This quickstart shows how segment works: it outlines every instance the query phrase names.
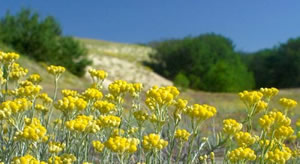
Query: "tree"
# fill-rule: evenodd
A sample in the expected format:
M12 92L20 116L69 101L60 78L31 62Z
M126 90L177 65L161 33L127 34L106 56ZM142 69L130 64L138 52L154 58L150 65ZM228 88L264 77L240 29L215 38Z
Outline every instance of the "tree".
M92 62L87 59L86 52L86 48L77 41L70 37L63 36L61 28L58 22L52 16L48 16L42 19L37 12L33 12L29 9L23 9L15 15L11 15L8 11L5 17L0 20L0 41L12 47L17 51L34 59L37 61L42 61L51 64L61 65L67 68L71 72L75 74L80 76L84 74L85 67Z
M247 70L246 66L242 63L238 54L234 51L234 47L232 41L220 35L214 34L205 34L197 37L187 37L183 39L172 40L168 40L160 42L155 42L150 44L156 49L155 53L151 55L153 62L149 64L155 71L168 78L174 80L175 76L180 72L183 72L190 82L189 88L200 89L210 91L239 91L245 89L251 89L254 85L253 75ZM231 76L224 76L224 74L228 74ZM220 80L226 80L221 82Z

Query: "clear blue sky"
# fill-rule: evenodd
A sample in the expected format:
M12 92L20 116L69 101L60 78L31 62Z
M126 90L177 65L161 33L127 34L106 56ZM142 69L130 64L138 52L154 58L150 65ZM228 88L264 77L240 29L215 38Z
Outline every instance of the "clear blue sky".
M300 0L47 0L0 0L0 16L2 17L8 9L13 13L17 12L22 7L29 7L39 12L44 16L49 15L55 16L59 21L63 29L64 34L82 37L129 43L146 43L150 41L171 38L180 38L189 35L195 36L203 33L212 32L224 35L232 39L235 45L237 50L250 51L255 51L262 48L269 48L284 42L289 38L300 36Z

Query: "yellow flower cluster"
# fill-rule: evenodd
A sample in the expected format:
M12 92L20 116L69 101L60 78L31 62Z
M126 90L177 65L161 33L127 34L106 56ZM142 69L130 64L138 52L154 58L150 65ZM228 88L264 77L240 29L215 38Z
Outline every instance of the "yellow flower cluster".
M124 94L125 93L129 91L129 85L126 81L122 80L117 80L113 82L114 83L109 84L108 89L110 94L111 94L115 97L117 97Z
M102 92L101 92L97 89L93 88L89 88L83 92L82 95L86 100L90 100L94 101L96 100L100 100L103 96Z
M125 131L122 129L117 128L113 129L113 131L111 132L111 136L120 136L124 135Z
M133 114L136 120L140 123L142 123L147 120L149 116L147 112L143 110L138 110L133 113Z
M264 96L270 99L271 97L272 99L272 97L277 95L279 91L277 88L271 87L273 88L261 88L260 90L261 94L262 92Z
M50 157L48 161L49 164L72 164L72 163L76 162L77 159L76 158L73 154L64 154L60 156L58 156Z
M19 113L29 109L31 107L32 103L26 99L24 98L20 98L13 100L14 101L10 100L6 101L0 104L0 120L7 119L13 114Z
M37 85L30 85L22 87L21 87L17 89L16 90L16 95L18 95L20 97L26 97L33 98L37 96L40 92L42 88L41 86Z
M94 108L100 111L102 113L100 114L105 114L109 113L113 111L116 111L115 105L107 101L103 101L99 100L100 101L96 101L94 104Z
M246 132L238 132L236 133L235 134L235 139L240 147L247 147L253 145L258 139L257 135L256 137L252 137L250 133Z
M273 151L268 151L266 155L266 160L271 163L274 164L285 164L287 160L289 160L291 156L291 153L287 151L283 151L277 148Z
M190 118L195 119L199 121L207 120L208 119L216 115L217 111L215 107L208 105L204 104L204 105L195 104L192 106L186 107L188 108L184 111L186 115L188 115Z
M49 109L41 104L36 104L35 106L35 110L46 113L47 111L48 113Z
M76 110L80 111L85 109L87 105L87 103L84 99L76 97L69 96L67 97L63 97L63 99L59 100L58 101L56 105L55 103L55 107L59 110L65 113L67 113L72 112Z
M294 108L297 104L297 102L295 100L286 98L281 98L279 101L280 104L284 107L288 109Z
M144 136L143 139L142 145L145 150L148 151L155 151L153 152L159 151L164 148L168 145L168 141L161 139L159 135L157 134L151 133L151 134Z
M152 88L147 91L146 98L146 104L151 110L155 110L157 106L158 107L160 108L164 106L168 106L174 103L174 99L179 95L179 92L177 88L172 86L163 87L153 86Z
M285 139L291 136L292 136L292 135L294 132L293 128L290 126L283 126L285 125L281 126L276 129L275 130L275 137L278 139Z
M40 120L36 119L38 118L33 118L33 119L25 121L26 124L22 132L16 133L17 137L18 137L29 140L39 142L47 141L48 140L48 136L46 136L47 130L42 124L41 126Z
M77 132L81 132L94 133L100 130L100 129L99 125L98 125L96 120L94 120L92 115L88 116L84 115L78 115L74 120L66 121L65 125L69 130Z
M20 157L14 157L12 163L13 164L47 164L47 163L42 161L38 161L37 159L32 156L28 154L27 155Z
M43 104L49 104L53 102L53 100L49 97L47 93L40 93L37 97L37 98L42 100Z
M99 80L104 80L107 76L108 75L107 72L106 72L102 70L90 69L88 71L91 77L94 78L95 78Z
M275 141L273 140L272 139L270 143L270 140L266 140L268 139L264 140L260 140L259 143L260 147L265 148L269 147L269 149L273 149L273 148L275 145Z
M73 97L77 97L78 96L78 92L74 90L65 89L64 88L61 92L64 97L72 96Z
M12 63L18 59L19 59L20 55L16 53L12 52L5 53L5 52L0 51L0 62L5 64L9 64Z
M229 135L233 135L241 130L243 126L242 124L237 122L236 120L232 119L225 119L227 120L223 120L223 131L224 133Z
M282 126L289 126L291 122L291 120L283 114L280 112L269 112L269 113L263 116L259 119L259 123L262 128L267 129L269 129L273 124L275 127L276 128Z
M57 142L52 142L52 141L48 143L49 147L48 149L50 153L55 153L56 154L60 152L65 148L65 144L64 144Z
M60 66L51 65L47 67L47 71L51 74L56 75L60 75L65 72L66 69L64 67Z
M256 108L255 113L258 113L265 110L266 108L267 110L268 104L264 101L258 101L257 105L256 103Z
M178 139L180 142L184 142L188 141L189 136L191 135L187 130L183 129L177 129L175 132L174 137Z
M142 91L143 87L142 83L129 83L128 86L128 90L133 97L135 97Z
M39 74L34 74L30 75L27 79L29 81L33 83L33 84L37 84L41 82L42 80Z
M104 148L104 144L103 144L99 141L93 141L92 144L94 148L97 152L102 152Z
M121 118L113 115L101 115L97 121L98 125L102 127L119 127L119 126L121 122Z
M13 63L11 67L11 69L9 73L9 75L10 79L15 80L17 80L21 78L22 77L26 76L26 75L28 72L28 70L22 67L17 63Z
M240 98L246 105L250 106L254 105L260 101L263 96L263 93L262 93L258 91L244 91L239 93Z
M114 136L116 137L110 137L104 144L105 146L113 152L120 154L127 153L133 153L137 151L137 145L139 144L139 140L135 138L126 138L118 136Z
M231 162L235 163L239 161L250 161L248 160L252 161L256 159L256 157L255 153L252 149L248 148L239 147L239 148L233 150L228 153L228 157Z

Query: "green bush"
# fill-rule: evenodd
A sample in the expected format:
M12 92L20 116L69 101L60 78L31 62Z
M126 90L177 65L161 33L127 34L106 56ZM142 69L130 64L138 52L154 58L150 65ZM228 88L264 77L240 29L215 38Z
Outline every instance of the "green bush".
M185 74L180 72L180 73L177 74L174 79L174 84L179 87L185 90L186 89L188 88L190 83L189 79L185 76Z
M187 37L183 39L173 40L168 40L160 42L156 42L150 43L157 51L151 55L153 62L148 64L153 67L154 70L160 74L174 81L179 72L184 72L184 76L188 78L189 82L189 87L196 89L211 91L220 91L229 92L240 91L246 89L250 89L254 87L254 82L252 73L248 71L247 67L241 62L240 57L234 50L234 46L230 40L220 35L212 34L206 34L196 37Z
M66 37L62 35L62 31L57 21L52 16L48 16L43 19L39 16L39 14L28 9L23 9L15 15L11 15L9 12L1 19L0 24L0 41L16 50L24 55L31 57L37 61L47 62L49 64L61 65L67 68L72 73L80 76L84 74L85 67L91 62L87 60L86 53L86 48L77 41L70 37Z
M254 72L256 83L257 88L264 87L292 88L300 86L300 38L290 39L285 43L273 48L261 50L257 52L248 54L243 54L242 56L246 64L247 63L250 70Z

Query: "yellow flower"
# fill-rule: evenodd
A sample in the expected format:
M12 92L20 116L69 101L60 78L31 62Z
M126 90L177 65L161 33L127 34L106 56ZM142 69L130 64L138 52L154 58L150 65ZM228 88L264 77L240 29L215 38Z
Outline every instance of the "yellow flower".
M239 132L235 133L235 139L240 147L246 147L250 146L254 144L258 138L256 137L252 137L250 133L246 132Z
M146 98L146 104L151 110L155 110L157 107L158 106L160 108L164 106L168 106L172 104L174 100L179 94L179 92L177 88L173 86L163 87L160 88L156 86L153 87L147 91Z
M60 156L58 156L50 157L48 161L49 164L53 164L51 163L58 164L71 164L77 160L75 156L71 154L64 154Z
M273 151L268 151L266 154L266 155L265 159L269 162L273 164L273 163L276 164L282 164L286 163L286 161L290 159L291 155L291 153L283 150L281 150L277 148Z
M116 116L110 115L101 115L97 121L97 124L102 127L119 127L119 126L121 122L121 118Z
M35 110L42 112L47 112L50 110L48 108L40 104L36 104L35 106Z
M33 74L29 76L27 80L35 84L37 84L41 82L42 80L39 74Z
M118 136L114 136L116 137L110 137L104 144L105 146L113 152L120 154L127 153L133 153L137 151L137 145L139 144L139 140L135 138L126 138Z
M291 122L291 120L283 114L280 112L269 112L269 113L263 116L259 119L259 122L260 126L266 130L270 129L270 127L274 125L276 129L277 128L281 126L289 126Z
M98 89L93 88L89 88L83 92L82 95L86 100L90 100L94 101L99 100L103 97L102 91L101 93Z
M145 150L148 151L153 151L155 152L160 150L164 148L168 145L168 141L166 141L160 138L161 137L157 134L151 133L151 134L144 136L143 139L142 145Z
M94 133L100 130L100 126L98 125L96 120L94 120L92 115L88 116L84 115L78 115L74 120L66 121L65 125L69 130L77 132L83 132Z
M0 62L4 64L9 64L14 62L19 59L20 55L16 53L13 52L5 53L1 51L0 52Z
M99 141L93 141L92 144L94 148L97 152L102 152L104 148L104 144L103 144Z
M128 90L133 97L137 97L141 91L142 91L143 87L142 83L132 83L134 84L129 83L128 86Z
M264 96L268 98L268 99L272 98L272 97L277 95L279 91L277 88L271 87L273 88L261 88L260 91L263 95Z
M21 87L17 89L16 90L16 94L20 97L26 97L33 98L37 96L40 92L42 88L41 86L37 85L29 85L31 86L27 86Z
M64 67L60 66L51 65L47 67L48 74L49 73L55 75L60 75L65 72L66 69Z
M204 105L195 104L192 106L186 107L188 108L184 111L186 115L188 115L190 118L195 119L198 121L203 121L208 119L214 116L215 116L217 111L215 107L204 104Z
M285 139L291 136L294 132L293 128L290 126L281 126L276 129L275 130L275 137L278 139Z
M286 98L281 98L279 101L280 104L287 109L289 109L294 108L297 104L297 102L295 100Z
M255 114L256 113L258 113L267 109L268 105L267 103L263 101L259 101L256 106Z
M149 116L147 112L143 110L138 110L133 113L133 114L135 118L139 123L143 123L144 121L148 119Z
M23 130L18 136L19 136L24 139L27 139L32 141L41 142L45 141L48 137L46 136L47 130L40 122L37 118L34 118L25 122L26 124Z
M124 135L125 131L123 129L115 128L117 129L113 129L112 133L111 131L111 136L120 136Z
M20 157L14 157L12 163L13 164L47 164L47 163L42 161L38 161L37 159L32 156L28 154L27 155Z
M50 153L55 153L56 154L60 152L65 148L65 144L63 144L58 142L54 142L50 141L48 145L49 145L49 149L48 147Z
M99 110L101 114L105 114L113 112L111 111L116 111L115 105L107 101L103 101L99 100L100 101L96 101L94 104L94 108L98 110L98 112Z
M121 80L117 80L113 82L114 83L109 84L108 89L110 93L111 94L115 97L116 97L120 96L129 91L129 84L125 81Z
M223 120L223 129L224 133L229 135L233 135L241 130L243 125L240 122L239 124L236 120L230 119L225 119L227 120Z
M22 77L26 76L26 75L28 72L28 70L22 67L18 64L17 63L13 63L11 67L11 69L9 73L9 75L10 79L15 80L17 80L21 78Z
M275 141L273 140L272 139L270 143L270 140L261 140L260 139L259 144L261 148L265 148L265 150L268 146L271 151L273 149L275 145Z
M188 141L188 139L191 134L187 131L184 129L177 129L175 132L174 137L175 135L175 139L176 137L180 142L184 142Z
M242 91L244 92L240 92L239 95L241 100L248 106L249 106L249 107L254 105L260 101L263 96L264 95L260 92L258 91Z
M106 72L102 70L89 69L88 71L91 77L94 78L98 79L99 80L104 80L107 76L108 75L107 72Z
M47 93L40 93L37 97L37 98L42 100L43 104L46 104L47 105L53 102L53 100L49 97Z
M87 102L81 98L74 97L70 96L66 97L62 97L64 98L60 100L58 100L57 104L55 104L55 108L65 113L67 113L72 112L76 110L80 111L85 109L87 105Z
M78 96L78 92L74 90L65 89L64 88L61 92L64 97L72 96L73 97L77 97Z
M256 159L256 156L253 150L249 148L246 148L240 147L231 151L227 154L228 157L231 162L235 163L239 161L252 161Z

